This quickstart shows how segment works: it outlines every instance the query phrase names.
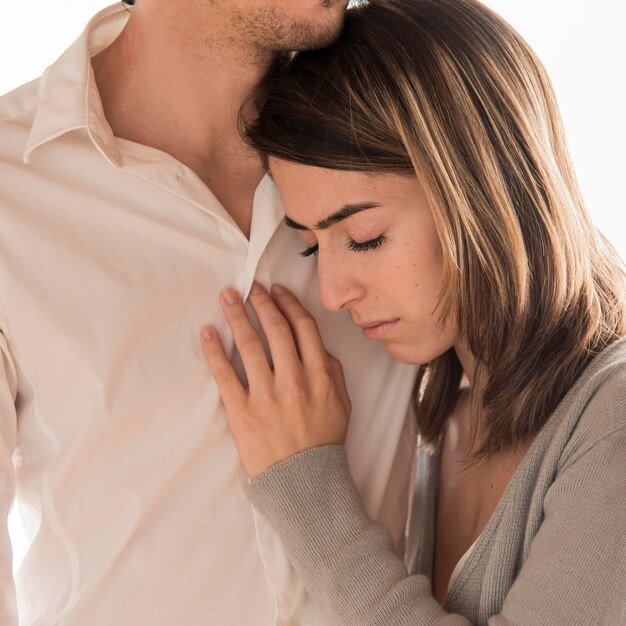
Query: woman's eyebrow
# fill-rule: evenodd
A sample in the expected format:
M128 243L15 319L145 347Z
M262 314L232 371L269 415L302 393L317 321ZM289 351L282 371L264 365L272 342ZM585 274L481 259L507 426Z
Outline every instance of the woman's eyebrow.
M287 226L293 229L305 231L308 230L306 227L290 219L289 217L285 216L285 222Z
M365 210L379 207L380 203L364 202L365 203L347 204L334 213L315 224L314 230L322 230L355 214ZM285 224L291 228L298 230L309 230L308 228L294 221L288 217L285 217Z

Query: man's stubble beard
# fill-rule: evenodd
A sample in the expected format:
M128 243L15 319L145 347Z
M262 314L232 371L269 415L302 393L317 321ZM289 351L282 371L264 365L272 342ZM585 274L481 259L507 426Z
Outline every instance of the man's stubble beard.
M344 11L340 16L334 15L329 8L328 19L317 23L291 18L282 10L276 7L260 8L256 11L236 12L232 14L232 26L241 39L260 50L276 52L306 50L322 48L332 44L339 36L343 27ZM326 7L337 3L331 0L321 0L321 6Z

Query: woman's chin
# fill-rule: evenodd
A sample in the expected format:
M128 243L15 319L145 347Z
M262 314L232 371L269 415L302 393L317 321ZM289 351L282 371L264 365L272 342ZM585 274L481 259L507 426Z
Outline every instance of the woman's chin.
M425 365L439 356L448 350L450 346L443 349L438 349L432 346L417 345L413 343L385 342L384 344L385 348L392 358L400 362L413 365Z
M422 359L419 349L415 346L396 342L391 342L383 344L391 357L398 361L403 363L421 365L428 362L429 359Z

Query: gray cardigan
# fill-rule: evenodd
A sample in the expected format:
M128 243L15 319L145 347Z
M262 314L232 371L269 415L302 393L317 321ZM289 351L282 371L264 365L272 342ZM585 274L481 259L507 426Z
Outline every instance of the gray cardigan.
M499 503L448 594L443 608L432 596L429 578L432 569L434 502L437 473L421 450L416 485L415 509L409 529L409 546L418 546L407 558L411 574L394 552L388 530L368 519L349 471L343 446L324 446L304 451L270 468L250 485L249 495L254 506L270 520L312 597L334 625L424 626L511 625L546 626L626 626L626 339L621 339L594 359L545 424L513 475Z

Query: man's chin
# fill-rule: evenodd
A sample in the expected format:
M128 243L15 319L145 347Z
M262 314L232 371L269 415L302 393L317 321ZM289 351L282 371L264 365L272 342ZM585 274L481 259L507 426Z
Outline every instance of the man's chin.
M344 21L343 14L335 19L329 20L324 24L308 25L298 31L291 37L289 41L285 41L280 51L296 51L315 50L325 48L330 46L338 40L342 33Z
M318 21L314 19L309 22L306 27L308 38L303 32L300 41L291 49L296 50L311 50L324 48L330 46L338 40L343 30L348 2L347 0L323 0L321 4L324 11L318 12L323 15ZM306 41L307 37L310 41Z

